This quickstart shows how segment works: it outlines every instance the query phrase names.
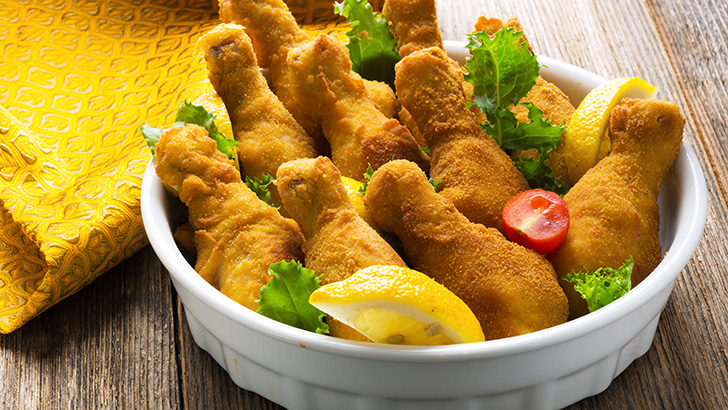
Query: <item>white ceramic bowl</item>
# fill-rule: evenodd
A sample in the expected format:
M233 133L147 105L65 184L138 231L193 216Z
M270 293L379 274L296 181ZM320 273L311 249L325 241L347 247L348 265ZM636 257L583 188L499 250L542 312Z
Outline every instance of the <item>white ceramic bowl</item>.
M660 237L666 256L650 276L621 299L594 313L558 326L526 335L486 342L436 347L413 347L366 344L331 338L284 325L244 308L220 293L200 277L183 257L171 235L183 216L183 205L167 194L150 163L144 176L141 197L143 220L151 245L166 268L183 303L190 330L197 344L212 355L236 383L290 409L537 409L560 408L605 390L614 378L650 347L660 315L674 286L676 278L691 257L703 232L707 210L707 190L701 168L691 148L684 144L672 171L666 177L659 200L661 217ZM542 75L562 88L575 104L604 79L585 70L549 58L539 58L544 67ZM451 56L462 61L466 54L463 43L448 43L446 47Z

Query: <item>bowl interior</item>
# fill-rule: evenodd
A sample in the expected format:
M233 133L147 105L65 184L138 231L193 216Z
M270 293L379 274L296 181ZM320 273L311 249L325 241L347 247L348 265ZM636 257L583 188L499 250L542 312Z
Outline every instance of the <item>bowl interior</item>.
M304 344L311 349L354 356L392 360L465 360L464 352L469 359L513 354L569 340L604 326L622 318L646 303L654 296L672 284L695 250L703 230L707 213L707 191L703 174L695 155L688 145L684 144L673 168L664 181L659 199L661 221L660 226L660 238L666 257L648 278L619 300L596 312L558 326L529 334L505 339L462 345L426 347L375 345L332 338L293 328L266 318L239 305L212 287L197 274L178 248L172 236L175 228L186 219L186 210L181 202L167 193L154 171L155 160L151 161L144 176L141 197L143 220L151 244L175 282L175 286L182 286L219 314L239 324L276 339L293 344ZM605 81L603 77L563 62L539 56L543 77L559 86L570 98L576 106L590 90ZM468 53L463 42L446 42L446 49L452 57L462 63Z

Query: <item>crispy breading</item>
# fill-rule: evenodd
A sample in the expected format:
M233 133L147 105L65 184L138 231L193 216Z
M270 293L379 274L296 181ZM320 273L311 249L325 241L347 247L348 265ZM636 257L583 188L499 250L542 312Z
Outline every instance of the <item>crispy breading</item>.
M432 156L430 175L434 180L440 180L441 195L452 200L459 211L472 221L502 230L502 209L511 198L530 187L510 158L480 126L475 114L467 108L468 97L463 88L463 74L441 49L433 47L415 52L401 60L396 67L396 87L400 101L412 116L424 136Z
M302 159L289 162L280 167L277 174L278 188L284 204L290 215L297 221L303 232L306 240L303 246L306 267L321 275L321 284L326 284L346 279L360 269L374 265L393 265L406 267L405 263L384 239L358 215L348 196L339 172L332 162L326 157L319 157L315 159ZM368 340L357 332L339 322L330 323L332 335L355 340Z
M194 228L188 223L184 223L176 228L173 234L173 237L176 243L180 245L183 249L191 255L196 257L197 252L194 241L195 233Z
M283 217L273 208L259 199L241 180L240 174L226 155L217 150L216 142L210 138L206 130L196 125L189 125L171 129L162 135L155 149L157 161L156 172L169 192L178 197L188 206L189 221L195 232L194 240L197 253L196 271L207 281L233 300L252 310L257 310L260 288L269 281L268 265L285 260L302 260L303 235L294 221Z
M299 27L287 6L282 0L219 0L220 19L226 23L236 23L244 26L248 34L252 39L260 66L269 68L273 89L285 106L309 135L317 141L317 151L321 153L327 152L326 142L322 135L319 123L307 115L307 101L299 96L291 86L292 80L287 65L287 57L289 49L310 42L310 36ZM399 106L393 91L385 82L364 81L369 96L384 115L391 118L398 112Z
M380 229L395 233L402 242L407 261L412 268L426 274L445 286L463 300L471 309L480 322L487 341L495 339L528 333L565 322L568 314L568 302L557 281L555 272L546 259L535 252L507 240L498 230L471 222L457 210L451 201L437 194L429 183L425 174L412 163L402 160L389 162L374 173L367 187L365 205Z
M568 97L558 87L539 76L534 87L531 88L526 96L519 101L520 103L531 102L543 111L543 117L547 118L554 125L564 125L568 127L569 121L575 110ZM562 143L555 148L550 154L549 160L547 164L558 178L568 186L574 185L569 176L564 155L564 133L561 137ZM509 108L516 114L518 121L528 121L528 109L520 105L516 105ZM534 159L538 159L538 155L535 149L530 150L520 151L515 154L520 157L530 157Z
M243 174L247 176L261 178L264 173L274 176L280 164L296 158L312 158L317 156L312 138L308 136L271 90L267 86L267 82L258 66L251 41L241 25L221 24L200 39L197 47L204 55L208 68L210 81L224 102L230 117L235 138L240 144L237 148Z
M435 0L385 0L382 13L392 26L390 30L397 41L397 51L402 58L418 50L431 47L444 48L437 18ZM425 147L426 143L422 132L418 129L415 121L405 108L401 107L399 114L399 118L402 124L406 126L421 147Z
M527 96L521 99L518 103L531 102L543 111L543 116L555 125L567 125L575 109L568 97L558 87L539 76L533 88L528 92ZM529 51L533 52L532 46L528 41L521 23L519 19L512 17L504 23L499 19L480 16L475 26L475 32L483 31L492 37L498 31L504 27L512 28L523 33L522 41L528 46ZM568 174L564 154L563 133L562 142L551 154L547 164L558 178L568 186L573 185ZM528 108L518 105L513 105L509 108L515 113L518 121L528 121ZM538 154L535 149L516 152L515 156L538 159Z
M313 41L290 50L288 57L288 65L293 74L292 88L308 102L308 115L321 122L324 134L331 146L331 157L342 175L361 181L369 165L375 169L394 158L413 160L426 171L429 167L429 159L406 128L395 119L388 118L378 110L373 101L369 98L363 82L360 77L351 75L351 62L348 51L340 40L322 33Z
M564 197L570 212L570 227L565 242L549 258L560 278L574 271L588 270L593 271L601 267L619 268L631 255L635 260L631 278L633 287L638 285L661 261L661 248L658 235L659 221L658 197L662 181L679 153L685 120L675 103L655 100L632 100L626 99L611 112L609 134L613 142L611 153L585 174ZM574 289L571 283L560 280L569 299L572 318L588 313L586 303Z
M386 0L382 11L387 21L391 22L392 26L390 30L397 41L398 52L401 57L405 57L415 51L431 47L444 48L437 18L435 0Z
M409 130L413 137L421 147L426 148L427 144L422 134L417 127L416 123L409 112L403 107L401 107L398 117L400 122Z
M483 31L491 37L498 31L505 27L512 28L516 31L524 32L521 41L527 44L529 51L533 52L532 46L528 41L520 21L518 18L513 17L509 19L504 23L500 19L483 16L480 16L475 24L474 29L477 32Z

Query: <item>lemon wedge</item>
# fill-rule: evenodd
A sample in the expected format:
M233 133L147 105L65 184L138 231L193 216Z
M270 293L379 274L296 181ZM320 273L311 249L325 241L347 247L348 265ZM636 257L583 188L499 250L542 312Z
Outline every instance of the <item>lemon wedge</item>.
M411 345L440 345L484 341L484 336L479 321L467 305L458 297L446 288L422 273L407 268L395 266L376 265L360 270L346 280L328 284L318 289L311 294L309 302L327 314L347 324L375 342L381 343Z
M359 191L363 183L348 177L342 176L341 180L346 189L349 198L359 216L372 227L376 227L376 226L373 220L370 216L364 204L363 195Z
M649 98L655 94L657 87L651 85L638 77L624 77L611 80L592 90L581 102L571 118L564 138L564 152L567 169L570 179L574 184L589 169L610 152L611 148L611 142L607 132L608 122L612 108L620 102L624 97L637 98Z

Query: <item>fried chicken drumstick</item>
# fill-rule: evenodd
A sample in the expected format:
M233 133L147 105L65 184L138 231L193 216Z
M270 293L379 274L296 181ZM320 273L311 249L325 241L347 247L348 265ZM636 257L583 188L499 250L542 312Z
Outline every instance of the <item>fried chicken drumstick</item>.
M351 62L348 51L341 41L325 34L321 34L313 41L290 50L288 56L288 66L292 73L293 85L299 95L304 96L308 104L308 114L320 122L325 136L331 145L331 159L343 175L361 181L369 165L375 169L394 158L414 161L424 170L429 170L429 159L406 128L395 119L387 117L378 110L374 102L369 98L361 78L351 74Z
M442 37L439 28L434 0L385 0L382 12L385 17L392 25L391 32L397 41L398 53L403 58L415 51L431 47L436 47L444 49Z
M312 158L316 156L313 139L309 137L270 89L257 63L250 38L246 34L242 26L230 24L220 24L200 39L197 46L204 54L208 69L210 80L218 95L223 99L230 117L235 138L240 144L237 148L243 172L247 176L260 178L264 174L275 175L280 164L298 158Z
M207 281L233 300L250 309L257 310L260 288L269 281L268 266L283 260L303 260L301 249L303 238L300 230L294 221L284 218L273 208L259 199L241 180L240 174L226 155L218 151L214 140L210 138L204 128L194 125L171 129L162 135L155 151L157 160L156 172L168 191L182 200L188 207L190 223L195 231L194 240L197 251L196 271Z
M569 207L570 227L565 241L549 258L560 278L571 272L585 270L592 271L601 267L618 268L632 255L634 263L631 279L634 287L655 269L661 259L661 248L658 235L659 221L658 197L662 181L677 157L682 141L682 136L685 120L675 103L655 100L625 100L611 111L609 134L613 143L611 153L585 174L564 197ZM571 318L588 313L586 302L574 289L572 283L560 280L570 302Z
M401 240L407 260L412 268L421 271L445 286L458 296L469 306L481 323L486 340L496 339L528 333L565 322L568 314L567 300L557 281L555 272L546 259L533 251L509 241L496 229L470 222L454 207L452 202L436 193L423 172L410 162L399 160L386 164L374 173L368 185L365 198L367 208L381 229L395 233Z
M303 232L306 240L303 246L306 267L315 271L321 278L322 285L346 279L360 269L374 265L393 265L406 267L405 263L384 239L358 215L348 196L337 169L327 157L319 157L315 159L301 159L282 164L277 173L278 188L286 210L297 221ZM332 335L355 340L368 340L357 332L340 322L329 323Z
M441 49L433 47L412 53L397 64L395 84L400 102L412 116L418 128L423 134L432 155L430 175L434 180L440 180L441 195L453 201L458 210L471 221L502 230L502 209L512 197L529 188L528 183L509 157L480 126L474 113L467 108L466 103L471 99L463 90L463 76L457 65Z
M431 47L437 47L445 50L437 19L435 0L386 0L383 6L382 13L392 26L390 31L397 41L397 51L401 58L405 57L415 51ZM410 131L417 142L423 147L427 145L423 135L419 130L413 118L403 106L399 113L399 119Z
M276 94L309 136L317 140L317 152L326 153L325 141L321 133L319 122L309 116L306 109L307 101L295 92L291 86L292 78L287 66L287 55L291 48L305 44L311 40L308 34L300 28L287 6L282 0L219 0L220 18L224 23L236 23L244 26L248 35L252 38L260 66L269 69L273 88ZM399 107L393 91L386 83L364 80L368 95L385 116L392 118Z

